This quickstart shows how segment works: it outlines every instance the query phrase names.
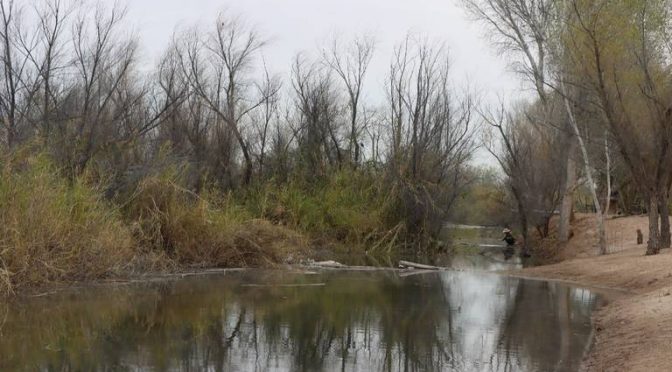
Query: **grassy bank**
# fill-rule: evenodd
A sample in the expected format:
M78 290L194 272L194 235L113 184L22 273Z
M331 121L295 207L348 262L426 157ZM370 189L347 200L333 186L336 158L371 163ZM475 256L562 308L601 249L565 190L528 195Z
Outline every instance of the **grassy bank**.
M269 266L305 252L306 240L299 231L258 218L230 196L205 192L197 195L181 186L179 172L170 171L141 180L129 193L111 200L104 199L104 192L83 177L72 182L65 178L46 156L30 156L19 161L13 159L3 164L0 190L0 294L11 294L33 287L54 283L91 280L142 273L179 270L190 267Z
M47 284L91 280L153 272L176 271L187 268L226 267L261 267L311 257L311 249L389 254L395 248L431 241L422 234L412 233L410 227L425 233L428 212L410 221L403 209L404 195L411 193L400 185L384 185L379 176L367 171L343 170L323 179L311 181L292 180L281 183L270 180L237 192L224 192L206 188L197 194L186 187L185 172L179 167L171 167L146 176L110 197L100 177L87 174L71 180L44 155L16 155L3 161L0 190L0 294L7 295Z
M0 271L0 294L12 293L22 288L57 281L92 279L116 274L126 270L134 255L134 243L130 229L122 220L120 213L102 200L97 190L78 181L72 184L63 179L45 156L38 156L19 162L7 161L3 164L0 182Z

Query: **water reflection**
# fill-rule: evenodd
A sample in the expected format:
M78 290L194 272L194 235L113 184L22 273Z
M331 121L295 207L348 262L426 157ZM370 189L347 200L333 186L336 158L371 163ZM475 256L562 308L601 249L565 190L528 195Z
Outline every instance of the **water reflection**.
M420 371L443 370L468 371L568 371L577 369L590 331L589 316L596 300L592 293L556 284L529 281L473 272L447 272L405 276L392 272L335 272L310 275L268 271L252 271L205 277L194 277L177 281L111 288L95 288L49 297L26 300L10 305L0 305L0 370L97 371L117 370L196 371L320 371Z

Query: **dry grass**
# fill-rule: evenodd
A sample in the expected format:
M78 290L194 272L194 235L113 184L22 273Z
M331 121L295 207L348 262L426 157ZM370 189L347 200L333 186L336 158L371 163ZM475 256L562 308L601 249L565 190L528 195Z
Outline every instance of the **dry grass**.
M103 200L101 191L84 181L68 182L45 156L28 155L21 158L16 155L2 162L0 187L0 296L47 284L100 279L114 275L124 276L141 273L178 270L188 267L229 267L268 266L302 256L306 248L305 238L288 228L255 218L228 195L205 193L199 196L181 187L176 172L143 180L131 195L121 200L121 208Z
M359 170L343 169L318 180L291 180L280 185L270 182L249 190L243 196L247 210L254 215L303 232L312 239L315 245L322 247L328 246L330 250L342 250L350 252L389 254L392 250L407 249L433 249L443 225L443 214L440 205L445 203L446 191L435 185L411 183L402 179L396 181L364 169Z
M366 172L358 172L350 170L344 170L335 173L326 178L310 183L296 180L280 185L270 182L251 190L244 194L246 208L251 214L303 232L321 245L337 242L362 251L389 230L383 219L382 212L387 202L379 180Z
M4 162L0 184L0 279L0 294L7 294L23 288L67 280L86 280L98 278L121 272L133 255L133 244L130 232L123 224L118 214L100 198L97 191L79 182L72 185L62 178L45 157L31 157L20 161L13 159Z
M0 294L11 293L22 288L52 283L97 279L115 275L128 275L180 270L184 268L269 266L302 258L307 254L307 236L318 247L348 247L348 252L368 249L385 253L413 239L408 226L421 224L418 235L427 234L424 223L429 208L423 198L419 203L416 193L400 192L400 188L383 186L377 177L367 172L341 171L317 183L296 182L280 185L271 182L233 194L224 194L220 191L193 193L184 186L183 173L179 167L166 169L160 174L146 177L134 186L130 185L112 202L105 201L92 180L67 181L46 157L27 150L25 156L16 155L2 162L3 177L0 181L0 234Z
M228 267L267 266L284 260L292 254L300 254L305 247L304 239L298 234L286 228L274 225L267 221L254 219L241 207L235 204L230 196L219 196L209 193L197 195L179 186L179 177L174 173L169 173L162 176L145 179L139 186L135 194L127 204L125 215L130 223L142 255L151 254L166 257L180 265L204 267Z

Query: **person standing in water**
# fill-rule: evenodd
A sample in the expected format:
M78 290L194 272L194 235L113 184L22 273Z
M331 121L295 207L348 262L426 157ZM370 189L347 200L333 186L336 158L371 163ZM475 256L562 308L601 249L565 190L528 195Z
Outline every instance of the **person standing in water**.
M512 234L511 230L507 228L506 227L503 231L504 237L501 241L505 241L507 245L505 249L504 250L504 255L507 260L512 257L515 252L514 245L515 247L516 240L514 236Z

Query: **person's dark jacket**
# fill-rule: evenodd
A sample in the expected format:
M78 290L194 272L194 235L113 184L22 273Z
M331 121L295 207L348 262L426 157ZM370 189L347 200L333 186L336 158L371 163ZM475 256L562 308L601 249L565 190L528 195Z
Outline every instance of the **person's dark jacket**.
M502 240L506 242L508 244L506 245L512 246L514 245L516 241L512 234L510 233L506 233L504 238Z

